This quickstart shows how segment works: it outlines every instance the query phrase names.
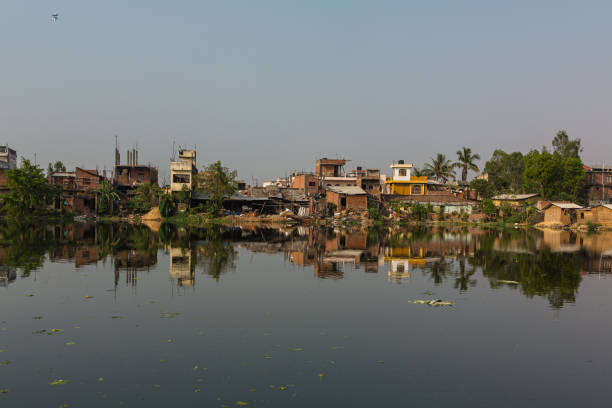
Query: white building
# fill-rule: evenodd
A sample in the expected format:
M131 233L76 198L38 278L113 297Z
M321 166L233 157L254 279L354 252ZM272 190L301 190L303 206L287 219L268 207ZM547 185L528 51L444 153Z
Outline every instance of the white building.
M171 175L171 192L179 192L186 188L189 191L191 191L194 177L197 173L196 160L196 150L179 150L179 161L171 161L170 165Z

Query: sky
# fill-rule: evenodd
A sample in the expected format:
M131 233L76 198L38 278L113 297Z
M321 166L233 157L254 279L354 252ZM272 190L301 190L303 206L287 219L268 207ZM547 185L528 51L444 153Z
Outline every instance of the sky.
M270 1L42 0L3 0L0 12L0 140L45 168L50 161L62 160L67 167L112 168L116 134L124 162L127 149L138 146L140 162L154 164L160 168L160 182L167 181L173 145L197 149L199 167L218 160L237 171L241 180L262 182L300 170L313 171L317 157L348 158L347 170L360 166L388 171L392 161L402 159L419 166L440 152L455 160L457 150L465 145L482 156L481 167L495 149L526 152L549 144L557 131L564 128L572 138L582 138L584 163L612 162L612 52L612 1L498 1L494 0L464 1L303 1L281 0ZM59 21L52 21L52 13L59 13Z

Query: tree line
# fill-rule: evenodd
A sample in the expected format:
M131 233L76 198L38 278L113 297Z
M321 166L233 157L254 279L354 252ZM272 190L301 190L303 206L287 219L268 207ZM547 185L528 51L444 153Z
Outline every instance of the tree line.
M457 158L455 163L440 152L421 168L412 170L415 176L427 176L445 184L453 181L459 181L459 185L476 191L480 198L489 198L501 193L538 193L544 199L563 200L586 203L586 174L580 154L583 149L580 139L570 139L565 130L559 130L552 140L552 149L544 145L540 150L534 149L525 154L517 151L509 153L497 148L482 169L483 176L467 183L468 171L479 172L481 168L475 163L480 160L480 155L473 153L470 148L464 147L456 152ZM456 169L461 172L458 180L455 174Z

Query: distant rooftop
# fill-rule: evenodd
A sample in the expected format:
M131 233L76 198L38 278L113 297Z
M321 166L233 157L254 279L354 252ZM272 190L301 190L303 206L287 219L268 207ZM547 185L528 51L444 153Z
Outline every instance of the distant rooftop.
M536 197L540 194L534 193L530 194L504 194L498 195L492 198L494 200L505 200L512 201L516 200L518 201Z
M545 208L547 208L551 206L555 206L559 208L566 209L582 209L583 207L579 205L569 202L550 202Z
M330 186L326 188L333 192L341 194L354 195L363 195L367 193L360 187L356 186Z

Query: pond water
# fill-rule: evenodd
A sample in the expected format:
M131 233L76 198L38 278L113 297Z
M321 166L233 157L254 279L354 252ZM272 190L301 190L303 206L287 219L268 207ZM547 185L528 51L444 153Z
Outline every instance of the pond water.
M0 407L155 407L178 406L225 407L271 407L478 406L515 407L604 406L611 393L608 383L612 367L612 330L608 322L612 311L612 234L583 235L560 231L391 229L387 230L331 230L303 228L186 230L168 225L132 226L121 224L57 226L0 226ZM453 302L451 306L430 306L417 300Z

